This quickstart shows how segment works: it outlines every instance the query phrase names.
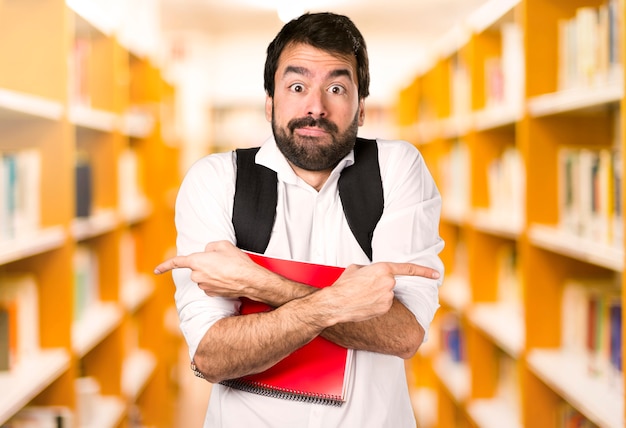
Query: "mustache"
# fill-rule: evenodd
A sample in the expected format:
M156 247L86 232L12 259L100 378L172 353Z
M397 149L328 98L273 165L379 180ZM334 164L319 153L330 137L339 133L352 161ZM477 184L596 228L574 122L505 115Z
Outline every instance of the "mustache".
M329 132L338 132L338 127L334 123L327 119L322 117L317 119L310 116L300 118L292 119L287 126L291 133L293 133L295 129L299 128L308 127L317 127Z

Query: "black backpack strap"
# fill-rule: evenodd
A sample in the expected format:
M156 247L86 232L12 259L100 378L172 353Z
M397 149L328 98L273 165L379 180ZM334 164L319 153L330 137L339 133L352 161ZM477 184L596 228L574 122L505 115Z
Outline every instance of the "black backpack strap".
M374 230L383 213L384 205L383 189L378 158L378 150L376 141L357 138L354 149L355 163L344 169L341 174L338 184L339 192L343 207L345 216L352 232L363 250L370 260L372 260L372 247L371 242Z
M255 156L259 149L258 147L249 149L237 149L237 174L232 219L238 248L259 253L264 253L268 245L275 220L277 201L277 177L276 172L264 166L255 163Z
M237 174L232 219L238 248L263 254L269 242L276 214L277 198L277 174L270 169L255 163L255 158L258 148L237 149ZM371 261L373 256L371 242L374 230L383 212L384 201L376 141L357 138L354 149L355 163L342 171L338 184L339 192L345 216L349 226L358 243Z

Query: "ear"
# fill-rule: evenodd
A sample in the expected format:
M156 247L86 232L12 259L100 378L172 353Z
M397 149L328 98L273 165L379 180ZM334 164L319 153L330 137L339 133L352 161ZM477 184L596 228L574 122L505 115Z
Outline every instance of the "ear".
M358 122L358 126L363 126L364 122L365 114L365 104L364 99L360 99L359 101Z
M273 104L273 98L266 94L265 109L265 117L268 122L271 122L272 118Z

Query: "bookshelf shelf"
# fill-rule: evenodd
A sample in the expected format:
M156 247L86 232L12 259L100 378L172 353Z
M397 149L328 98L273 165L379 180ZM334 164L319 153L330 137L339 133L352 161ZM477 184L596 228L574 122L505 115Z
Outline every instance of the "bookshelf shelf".
M140 222L146 219L151 215L152 211L152 205L147 198L143 197L138 199L133 202L132 206L124 206L120 207L120 216L123 222L130 224L135 224Z
M468 115L458 115L460 116L455 116L448 119L443 119L438 127L439 129L440 135L442 138L451 139L461 137L467 134L473 127L473 120L472 116Z
M531 98L528 102L528 109L531 116L538 117L578 111L588 110L600 107L605 107L610 104L619 104L624 95L623 90L623 85L621 81L617 81L611 84L601 85L590 87L584 87L566 90L542 95Z
M521 235L524 226L522 221L516 213L505 214L496 212L486 209L475 209L471 216L471 224L478 230L494 235L510 239L517 239Z
M136 275L135 277L123 283L120 293L120 300L128 312L135 312L152 296L155 290L154 283L148 275Z
M155 125L155 119L151 113L142 111L131 111L125 113L121 118L121 123L120 127L122 132L127 136L134 138L146 138L153 132Z
M494 23L499 21L521 3L521 0L501 0L497 1L485 2L485 4L470 15L467 20L467 26L472 29L473 32L479 33L491 27Z
M450 208L445 206L442 209L442 220L456 225L462 225L468 221L467 215L465 210L455 207Z
M518 428L522 428L521 420L518 409L516 409L504 400L496 398L497 399L476 399L468 404L468 413L477 426L484 428L499 428L503 427Z
M135 350L127 357L124 363L122 379L122 389L123 395L133 401L137 399L153 374L157 365L157 360L153 354L144 350Z
M553 227L539 224L531 224L528 231L529 238L534 245L562 255L588 263L603 267L619 272L623 272L624 262L624 253L623 249L601 244L569 233L561 230L557 227Z
M85 424L80 423L79 426L83 428L113 428L119 425L126 411L126 406L124 402L121 398L114 396L99 396L94 401L94 414L91 420Z
M6 241L0 241L0 265L6 264L55 249L63 246L67 238L65 230L61 225L52 227L41 229L32 233L27 236Z
M584 375L588 370L587 359L558 351L533 349L528 356L528 363L530 367L542 380L548 384L588 418L601 427L624 427L624 398L623 393L619 391L621 386L611 387L606 379L598 379L588 375ZM578 376L571 376L576 372Z
M66 371L70 366L70 354L63 349L46 349L35 355L31 356L14 369L8 372L0 372L0 390L5 391L0 397L0 423L4 423L32 399Z
M116 20L112 9L107 10L103 2L85 2L78 0L65 0L67 7L82 18L81 25L87 29L83 31L88 31L93 27L104 34L108 35L112 35L119 24L118 20Z
M119 129L120 116L112 112L96 109L85 106L76 105L71 107L69 111L69 119L71 123L79 127L104 132L112 132Z
M452 361L448 356L442 355L436 358L434 365L434 369L437 376L457 403L464 403L470 396L470 372L468 368L465 364Z
M21 92L0 88L0 120L15 120L26 117L31 118L38 118L50 120L61 120L65 111L63 104L57 101Z
M71 228L71 235L78 241L83 241L115 230L119 224L119 218L117 213L111 209L103 209L98 211L91 216L86 218L76 218L72 221Z
M442 302L453 309L461 312L470 304L471 300L470 292L471 293L469 285L466 279L460 276L452 274L448 274L445 279L445 287L441 287L439 296Z
M511 305L500 303L480 303L472 306L467 316L472 323L491 338L499 347L511 356L515 358L520 358L524 348L524 323L520 308L516 308Z
M474 113L474 130L479 131L483 131L505 127L513 127L523 116L522 108L507 107L499 108L488 108Z
M86 310L84 319L74 323L72 330L72 348L76 356L82 358L121 324L124 313L120 306L116 303L108 302L99 302Z

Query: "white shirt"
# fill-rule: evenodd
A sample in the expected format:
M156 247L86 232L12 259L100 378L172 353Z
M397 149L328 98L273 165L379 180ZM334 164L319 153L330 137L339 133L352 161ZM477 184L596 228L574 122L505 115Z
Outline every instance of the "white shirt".
M397 357L363 351L353 352L354 358L348 402L339 407L303 403L261 396L228 388L218 384L214 384L204 426L213 428L266 427L276 428L353 427L393 428L416 427L409 396L403 360ZM441 203L440 195L419 151L408 142L378 140L379 159L384 195L384 212L374 232L372 241L373 261L412 262L434 268L442 274L438 280L415 277L398 277L394 294L414 315L426 332L438 307L438 288L443 278L443 265L438 255L445 245L438 234ZM297 177L271 137L263 144L256 157L256 162L275 170L278 175L278 198L276 219L265 255L331 265L370 264L369 260L354 237L345 219L337 187L340 171L354 162L353 151L342 160L319 192ZM183 180L176 203L177 253L183 255L202 251L208 242L226 240L236 243L231 219L236 175L236 158L232 152L204 156L192 166ZM173 273L176 286L175 298L182 330L192 359L204 334L219 319L237 314L238 300L206 296L190 279L188 269L177 269Z

